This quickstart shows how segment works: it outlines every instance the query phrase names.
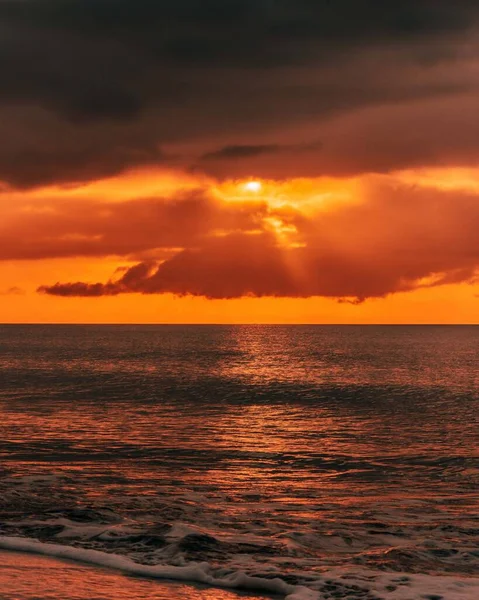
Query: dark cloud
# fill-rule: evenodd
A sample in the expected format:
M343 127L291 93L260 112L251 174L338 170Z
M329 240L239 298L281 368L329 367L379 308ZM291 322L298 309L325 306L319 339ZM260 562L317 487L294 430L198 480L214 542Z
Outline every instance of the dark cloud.
M446 97L373 107L360 111L355 111L316 125L312 123L296 130L295 135L322 137L321 142L308 144L278 144L276 153L263 153L239 156L234 160L223 159L219 151L217 158L198 162L196 166L216 177L244 178L257 175L269 179L284 179L298 177L315 177L319 174L338 176L353 176L363 173L386 173L408 168L462 166L476 167L479 163L479 123L474 117L479 97L465 93Z
M105 144L95 145L90 143L83 147L70 147L66 150L59 148L32 147L27 150L18 150L8 149L0 150L0 179L6 180L17 188L27 188L32 186L52 183L73 182L80 182L112 176L125 169L137 166L160 165L168 165L170 161L160 148L144 144L137 147L119 147L115 144Z
M255 66L263 64L284 66L285 62L304 63L319 55L336 51L337 47L380 42L408 41L418 37L462 31L469 28L478 16L477 3L469 0L459 0L453 4L445 0L407 0L387 4L379 0L364 2L353 0L278 0L186 0L167 1L143 0L9 0L3 0L0 7L0 16L8 22L30 28L71 33L102 40L106 39L137 48L157 60L176 64L199 65Z
M411 103L416 100L475 91L470 73L461 68L477 52L467 36L478 26L479 7L472 1L419 0L390 3L349 0L180 0L174 2L154 0L0 0L0 68L3 76L0 91L0 135L10 143L0 154L0 178L14 185L35 185L53 181L74 181L102 176L140 164L162 164L164 156L158 149L175 143L202 146L195 157L185 156L179 161L185 167L198 162L198 156L208 160L258 157L301 152L301 137L284 141L277 138L282 131L310 122L325 124L335 115L352 113L360 108ZM223 150L222 156L204 156L212 146Z
M314 152L321 150L322 146L321 142L310 142L312 143L301 144L283 145L279 144L237 145L225 146L216 150L206 153L199 158L198 167L203 163L229 161L241 161L247 159L254 159L265 156L274 156L279 154L286 155L296 155L300 156L305 153Z
M267 154L275 154L281 151L281 146L273 144L269 145L238 145L226 146L215 151L204 154L200 159L204 161L217 160L233 160L247 158L252 158Z
M234 298L248 296L302 297L323 296L359 301L423 287L474 281L479 264L479 242L475 233L479 227L479 202L477 196L463 193L450 193L407 187L396 182L386 183L382 179L373 181L361 203L341 204L309 216L292 207L273 208L261 203L215 203L203 197L175 202L174 209L161 209L168 218L154 219L151 210L158 211L154 204L142 212L135 223L129 222L130 209L114 208L119 214L108 219L117 223L124 222L122 233L104 235L97 249L98 254L115 253L133 254L148 248L170 250L165 256L140 262L128 270L118 272L106 283L75 282L41 286L40 292L62 296L88 296L117 295L125 293L194 295L212 298ZM54 219L51 226L57 229L56 241L52 242L58 253L65 251L62 220ZM204 216L209 202L209 217L195 218L199 209ZM68 247L72 255L76 248ZM102 225L108 233L107 222Z

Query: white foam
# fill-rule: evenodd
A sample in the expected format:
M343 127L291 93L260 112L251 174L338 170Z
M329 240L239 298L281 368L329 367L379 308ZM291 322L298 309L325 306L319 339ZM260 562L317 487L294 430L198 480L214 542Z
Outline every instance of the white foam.
M45 543L25 538L0 536L0 548L8 550L36 553L48 556L78 561L99 566L117 569L130 574L148 577L206 584L218 587L236 589L262 591L281 594L296 600L308 600L312 596L298 595L308 592L305 588L290 585L278 578L272 580L251 576L238 572L219 578L211 574L211 566L207 563L191 563L186 566L157 565L153 566L138 564L127 557L94 550L73 547L56 544Z
M479 596L479 577L418 574L375 571L367 569L355 569L333 568L327 572L328 578L333 579L335 583L341 583L356 584L369 589L374 595L379 594L381 598L387 598L387 600L426 600L431 597L437 596L446 600L477 600Z
M358 585L372 593L388 600L423 600L434 595L448 600L477 600L479 596L479 577L432 575L375 571L363 568L334 568L318 573L317 578L308 582L308 587L288 584L279 577L272 579L249 575L241 571L237 571L221 576L207 562L186 564L182 566L168 565L145 565L137 563L125 556L100 551L42 542L25 538L0 536L0 548L7 550L28 552L115 569L130 574L152 578L176 580L185 582L205 584L216 587L280 594L290 600L321 600L325 597L320 591L326 580L332 580L339 591L342 587L347 596L347 586Z

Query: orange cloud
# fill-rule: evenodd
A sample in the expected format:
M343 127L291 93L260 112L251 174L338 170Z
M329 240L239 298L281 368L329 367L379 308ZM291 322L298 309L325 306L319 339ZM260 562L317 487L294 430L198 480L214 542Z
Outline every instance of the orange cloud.
M56 204L53 212L17 214L9 242L0 248L0 255L9 258L35 258L59 256L116 256L138 261L135 266L114 275L105 283L84 281L47 284L40 287L40 292L60 296L110 296L128 293L193 295L211 298L236 298L248 296L299 297L323 296L356 301L422 288L462 282L474 282L479 263L479 242L475 233L479 225L479 197L472 193L412 186L395 177L367 177L358 184L354 201L346 202L338 192L338 203L317 204L314 211L306 199L303 206L291 187L289 194L236 197L234 202L218 195L218 190L201 189L168 197L133 200L115 204L88 200Z

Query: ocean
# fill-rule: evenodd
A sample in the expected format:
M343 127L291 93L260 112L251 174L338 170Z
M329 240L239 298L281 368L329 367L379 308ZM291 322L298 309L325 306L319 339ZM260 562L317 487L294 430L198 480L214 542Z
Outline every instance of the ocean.
M87 326L0 325L0 548L31 551L111 566L133 574L196 582L225 588L258 590L291 598L387 600L477 600L479 596L479 326Z

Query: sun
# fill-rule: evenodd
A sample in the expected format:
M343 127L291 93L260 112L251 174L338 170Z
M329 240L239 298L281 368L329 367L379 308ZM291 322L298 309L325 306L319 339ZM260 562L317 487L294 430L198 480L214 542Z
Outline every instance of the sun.
M244 189L249 192L254 193L259 193L262 189L262 183L259 181L254 180L252 181L248 181L248 182L244 184Z

